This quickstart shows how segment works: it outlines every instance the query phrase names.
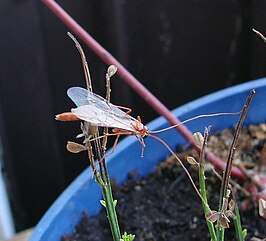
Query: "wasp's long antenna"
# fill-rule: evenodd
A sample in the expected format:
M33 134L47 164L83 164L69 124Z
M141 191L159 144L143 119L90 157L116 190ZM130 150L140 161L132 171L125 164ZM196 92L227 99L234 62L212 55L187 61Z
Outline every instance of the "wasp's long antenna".
M215 117L225 115L236 115L241 113L241 111L237 112L223 112L219 113L205 114L199 115L185 120L174 125L168 126L170 127L164 128L159 130L151 131L148 133L154 134L166 131L170 129L174 128L178 126L194 120L207 117Z

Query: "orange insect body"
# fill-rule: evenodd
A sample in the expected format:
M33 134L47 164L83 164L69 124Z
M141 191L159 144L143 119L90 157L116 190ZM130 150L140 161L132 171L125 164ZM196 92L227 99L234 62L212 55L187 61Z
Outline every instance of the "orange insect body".
M132 123L131 124L135 131L130 131L118 128L114 128L113 131L115 133L124 134L135 135L139 135L143 138L147 136L148 134L148 128L144 125L141 122L139 116L136 121ZM70 112L66 112L56 115L55 119L59 121L78 121L82 120L80 119L74 114Z
M139 135L143 138L147 136L148 136L148 128L139 121L137 119L136 121L131 123L131 124L134 129L134 131L127 130L119 128L115 128L112 130L113 132L114 133L128 135Z
M136 133L131 133L135 135L137 134L140 134L142 138L146 137L148 134L148 128L144 125L138 120L139 121L136 121L132 123L131 124L136 131Z
M66 112L56 115L55 119L61 121L75 121L80 120L77 116L70 112Z

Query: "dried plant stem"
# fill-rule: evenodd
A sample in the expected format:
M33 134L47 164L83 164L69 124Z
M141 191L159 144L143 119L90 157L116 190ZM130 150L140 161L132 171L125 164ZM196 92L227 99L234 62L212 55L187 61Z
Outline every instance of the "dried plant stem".
M205 181L205 177L204 162L205 151L208 135L208 130L206 127L204 134L204 138L203 143L200 154L199 161L199 181L200 191L201 195L205 202L202 202L203 210L205 215L212 210L209 208L207 196ZM206 222L211 238L212 241L216 241L217 239L213 223L206 220Z
M240 132L246 115L251 102L254 96L255 92L255 90L251 90L249 95L244 106L243 107L240 117L237 124L232 143L230 147L228 158L227 160L225 172L223 174L222 182L220 191L219 206L219 210L217 211L221 212L225 210L223 210L223 198L228 199L228 191L231 172L233 165L233 161L237 143ZM224 229L219 221L218 220L217 227L217 237L219 241L223 241L224 239Z
M252 29L253 31L254 32L263 40L266 45L266 39L264 35L258 31L254 29Z
M99 132L98 127L93 136L93 140L90 140L89 139L91 133L87 133L90 131L86 131L85 139L87 139L86 146L88 150L88 155L90 162L96 181L101 187L102 193L104 200L104 206L106 210L109 223L112 235L114 241L121 241L121 235L117 216L115 206L115 204L112 193L112 189L105 158L105 154L107 139L107 135L103 139L102 145L99 137ZM81 58L88 91L92 91L92 84L88 64L83 50L80 44L72 34L68 32L68 36L73 40L80 54ZM111 93L110 84L110 78L106 77L107 85L107 93L106 95L107 101L110 101L110 91ZM100 172L97 169L95 164L91 141L92 141L95 151L96 156L99 162ZM104 128L104 132L107 133L108 128Z
M85 53L84 53L83 49L75 37L69 32L67 32L67 34L74 42L80 54L82 62L83 69L85 77L87 89L92 92L92 85L90 73L87 60L86 59Z
M110 96L111 92L110 77L107 73L106 76L106 99L109 103L110 102L111 94ZM102 145L102 149L104 153L105 156L107 142L108 134L108 127L104 127L103 130L104 138L103 136Z
M101 186L105 185L104 184L99 173L95 164L94 155L93 156L92 146L90 142L88 142L84 145L87 147L88 151L88 155L91 167L92 167L93 175L95 176L96 180L97 183Z
M227 162L225 172L224 172L221 186L219 204L219 211L221 211L223 199L226 195L230 178L231 172L232 169L234 156L239 135L246 115L250 104L253 97L254 97L255 91L256 90L251 90L249 95L243 108L238 122L236 128L233 140L231 145L230 148Z

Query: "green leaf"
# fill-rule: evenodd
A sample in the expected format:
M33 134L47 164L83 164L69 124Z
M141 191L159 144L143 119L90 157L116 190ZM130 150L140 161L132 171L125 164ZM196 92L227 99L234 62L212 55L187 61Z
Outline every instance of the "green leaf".
M114 200L113 203L113 204L115 208L117 204L117 200Z
M122 240L125 241L133 241L135 237L135 235L129 234L127 234L126 230L122 236Z
M243 240L247 235L247 229L243 229L245 230L242 230L242 234Z
M231 193L231 190L229 189L227 189L226 196L227 199L230 195Z
M106 208L106 202L104 200L100 200L100 202L102 205L102 206Z

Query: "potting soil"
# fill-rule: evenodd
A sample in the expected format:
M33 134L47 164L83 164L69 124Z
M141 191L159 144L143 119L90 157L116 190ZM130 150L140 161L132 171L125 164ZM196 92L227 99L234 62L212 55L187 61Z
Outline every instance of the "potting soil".
M187 176L178 163L173 157L169 157L163 162L159 164L155 172L146 177L139 177L137 173L130 174L127 182L120 187L115 184L114 191L114 198L118 200L117 209L120 227L122 232L126 231L136 235L134 240L139 241L181 241L192 240L202 241L210 240L200 200L192 186ZM243 129L235 157L235 163L241 161L248 170L256 167L262 153L263 148L266 144L266 129L264 124L259 126L252 126ZM111 241L112 239L106 216L106 212L103 208L99 215L89 218L85 210L82 218L75 228L72 234L66 234L62 237L61 241ZM253 237L262 238L266 238L266 220L258 215L258 208L251 199L245 195L244 191L238 190L238 204L241 211L242 226L247 229L248 233L245 240L249 240ZM228 148L232 140L232 129L227 129L222 132L216 133L209 138L208 147L217 155L226 160L228 153ZM208 191L209 203L212 210L218 210L219 193L221 181L214 173L206 162L206 182ZM230 228L225 231L225 240L236 240L234 229L233 221L231 218ZM198 176L196 168L187 164L187 166L196 184L198 184ZM194 155L197 159L197 154L193 151L186 151L177 155L184 161L188 155ZM244 188L247 183L238 183Z

